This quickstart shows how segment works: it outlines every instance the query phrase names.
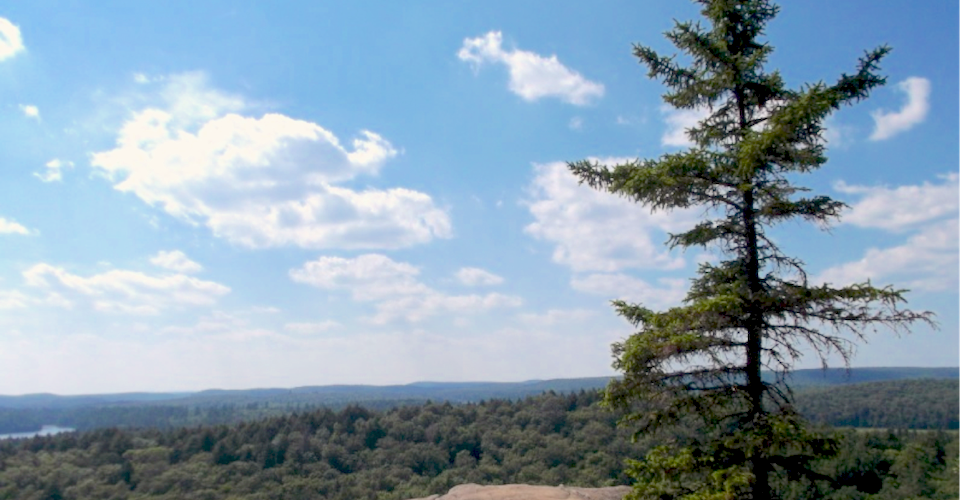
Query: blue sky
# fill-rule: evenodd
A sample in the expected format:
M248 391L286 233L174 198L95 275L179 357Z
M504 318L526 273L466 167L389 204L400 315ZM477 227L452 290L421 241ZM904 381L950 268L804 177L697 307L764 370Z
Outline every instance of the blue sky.
M0 6L0 169L0 393L84 393L296 386L341 383L405 383L420 380L515 380L612 374L609 345L632 330L609 309L609 299L624 298L659 308L678 304L703 252L668 252L665 234L693 225L698 211L653 212L578 185L563 163L590 157L608 160L655 157L687 146L684 128L697 120L697 111L678 112L662 106L662 89L630 55L633 42L673 53L663 35L675 19L695 19L696 5L679 2L340 2L31 2ZM910 337L877 332L859 350L853 366L956 366L958 362L958 6L948 2L785 2L767 37L777 49L770 62L793 87L850 73L862 51L887 43L895 49L882 65L889 82L864 102L837 112L828 122L829 162L821 171L797 180L851 206L829 233L791 223L773 233L787 251L804 259L816 280L842 284L863 280L909 288L910 307L936 312L941 331L918 327ZM798 366L820 366L809 355Z

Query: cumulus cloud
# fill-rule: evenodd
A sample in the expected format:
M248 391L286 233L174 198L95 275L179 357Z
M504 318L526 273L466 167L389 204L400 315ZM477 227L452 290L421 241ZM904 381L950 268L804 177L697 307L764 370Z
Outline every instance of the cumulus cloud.
M33 233L22 225L12 220L0 217L0 234L14 234L29 235Z
M924 121L929 110L929 97L931 89L930 81L920 77L910 77L898 84L897 88L907 95L907 101L899 111L893 111L877 110L871 113L875 123L875 128L869 139L876 141L887 139L907 130Z
M198 272L202 270L202 266L188 258L182 251L176 250L171 251L160 251L154 256L150 258L150 262L154 265L172 271L189 274Z
M167 76L159 93L160 105L138 111L120 128L115 149L92 154L91 165L103 172L119 191L128 192L186 222L207 225L216 236L246 247L259 248L291 245L307 248L400 248L451 235L450 220L427 194L403 188L356 190L338 185L362 175L376 175L385 162L398 153L388 141L372 131L363 131L345 147L335 135L317 124L273 113L256 118L239 114L246 106L242 99L211 89L202 74Z
M464 285L471 286L499 285L504 282L503 278L499 276L482 269L470 267L465 267L457 271L456 276L457 280Z
M230 292L230 288L218 283L201 280L181 274L165 275L152 275L130 270L112 270L89 276L81 276L50 264L39 263L22 272L27 286L44 291L57 299L61 306L72 307L79 303L98 311L135 314L157 314L166 309L212 305L220 297Z
M21 52L25 49L19 27L15 25L7 19L0 17L0 61L10 58Z
M71 168L75 165L70 161L65 161L55 158L44 164L45 169L43 171L35 172L32 174L42 181L46 183L62 181L62 172L64 168Z
M495 308L520 306L522 302L521 298L494 293L463 295L448 295L431 288L418 280L420 270L411 264L394 261L388 257L378 254L365 254L355 258L325 257L304 264L301 268L291 270L289 274L292 280L328 290L342 290L350 292L354 300L376 302L377 314L370 319L372 323L383 324L399 319L416 322L441 313L471 314Z
M26 105L22 104L18 106L25 117L36 119L40 119L40 113L38 107L34 105Z
M480 37L465 39L457 55L459 59L471 64L476 68L486 63L499 63L507 66L510 76L509 87L511 91L528 101L534 101L546 97L556 97L567 103L582 106L604 95L604 85L586 79L579 73L561 64L555 55L544 57L535 53L518 49L504 50L502 35L500 31L492 31Z
M694 146L688 135L687 130L696 126L704 119L710 115L710 111L706 108L684 109L673 108L672 106L665 105L661 107L661 112L666 123L667 127L661 139L662 146L679 147L690 147Z
M665 278L659 279L656 285L635 277L620 273L596 273L585 276L576 277L570 282L573 289L600 296L612 300L617 299L656 308L674 306L679 305L685 295L688 284L685 279Z
M535 221L525 227L524 231L534 237L555 244L552 261L568 266L575 271L594 271L613 272L628 268L678 269L684 265L684 259L669 254L664 247L665 232L682 230L692 225L698 219L696 210L654 211L619 197L580 184L562 162L534 166L535 176L529 190L532 197L526 204ZM605 159L600 162L610 164L626 161L622 159Z
M895 187L850 185L840 181L834 184L834 189L845 194L855 195L859 198L843 216L842 223L865 227L871 227L894 231L904 230L926 222L947 216L956 216L960 208L960 176L956 173L949 173L940 177L940 182L935 184L925 182L920 185L910 185Z

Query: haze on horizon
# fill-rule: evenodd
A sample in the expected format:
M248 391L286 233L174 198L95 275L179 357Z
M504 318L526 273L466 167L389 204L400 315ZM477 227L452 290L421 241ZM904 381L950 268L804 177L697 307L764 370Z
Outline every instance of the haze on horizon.
M578 185L564 163L589 157L607 160L654 157L689 145L684 130L702 115L663 107L659 82L649 80L629 52L635 41L672 54L662 35L675 19L695 19L696 5L672 1L581 3L404 4L364 2L334 5L295 1L272 5L215 0L198 5L107 2L71 5L44 0L0 6L0 133L4 139L0 188L0 394L162 392L349 384L391 385L423 381L512 381L613 375L609 345L632 331L608 305L618 297L661 309L679 302L698 263L715 257L708 252L672 252L663 244L667 234L693 225L697 211L658 213ZM768 66L781 68L789 85L832 80L853 69L862 51L887 43L895 49L882 65L889 82L866 101L838 112L828 121L829 163L801 183L851 205L830 232L789 224L773 234L788 252L805 260L817 280L844 284L866 279L909 289L910 308L935 311L941 331L921 327L901 339L881 330L860 348L852 366L960 366L958 190L958 59L958 32L956 3L785 1L767 37L776 50ZM819 368L819 360L807 356L797 368Z

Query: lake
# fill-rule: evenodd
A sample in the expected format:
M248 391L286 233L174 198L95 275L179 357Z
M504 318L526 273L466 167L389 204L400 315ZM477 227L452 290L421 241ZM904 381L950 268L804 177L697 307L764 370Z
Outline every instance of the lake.
M62 427L51 425L44 425L39 431L19 433L0 434L0 440L7 439L21 439L30 438L38 436L45 436L54 435L65 432L72 432L76 430L74 428Z

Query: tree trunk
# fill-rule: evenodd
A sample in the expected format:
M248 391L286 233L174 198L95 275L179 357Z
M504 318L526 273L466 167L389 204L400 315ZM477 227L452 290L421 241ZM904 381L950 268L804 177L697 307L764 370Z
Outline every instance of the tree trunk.
M760 280L759 247L755 214L754 184L755 178L743 179L750 187L743 192L743 222L746 241L745 256L745 263L749 293L747 307L746 328L747 332L746 361L747 391L749 395L751 422L755 429L763 425L764 415L763 403L764 385L761 377L762 357L762 342L764 323L762 306L758 302L758 298L762 292L762 285ZM770 493L768 473L769 469L765 454L760 450L755 450L751 460L751 466L755 479L752 489L752 498L756 500L766 500L770 498ZM738 105L740 130L745 132L748 128L742 90L739 85L735 93Z

